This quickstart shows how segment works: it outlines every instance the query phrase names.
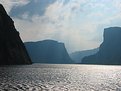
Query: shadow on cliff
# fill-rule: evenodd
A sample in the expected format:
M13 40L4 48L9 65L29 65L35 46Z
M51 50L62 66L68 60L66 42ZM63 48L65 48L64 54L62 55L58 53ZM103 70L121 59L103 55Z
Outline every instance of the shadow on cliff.
M0 65L8 65L23 64L30 64L32 63L24 45L19 35L19 33L15 28L13 20L9 17L4 8L0 3Z

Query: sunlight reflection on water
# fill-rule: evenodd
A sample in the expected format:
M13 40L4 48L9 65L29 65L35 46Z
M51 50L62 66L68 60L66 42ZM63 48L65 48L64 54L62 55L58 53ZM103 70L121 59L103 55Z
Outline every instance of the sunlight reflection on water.
M15 66L0 67L0 90L7 89L5 90L14 91L19 90L26 91L24 90L33 91L39 91L37 90L44 91L121 91L119 90L121 87L121 66L114 66L96 65L78 65L66 64L68 65L60 64L35 64L31 65Z

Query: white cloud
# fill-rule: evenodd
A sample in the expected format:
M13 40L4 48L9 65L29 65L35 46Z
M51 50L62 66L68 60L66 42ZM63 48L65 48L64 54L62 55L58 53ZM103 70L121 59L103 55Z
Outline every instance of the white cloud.
M121 3L120 5L121 0L75 0L70 0L68 3L64 4L64 1L66 0L57 0L57 1L51 4L47 7L46 6L46 10L43 16L36 15L32 16L31 21L27 21L28 14L27 12L23 14L22 18L26 20L22 20L15 18L14 19L17 29L18 30L20 31L21 36L24 41L34 41L46 39L52 39L64 42L66 45L66 46L70 52L80 50L84 50L94 48L99 46L102 41L102 37L103 29L110 26L117 26L115 25L121 26L121 21L119 24L119 22L121 19L121 7L120 9ZM10 0L6 1L4 0L2 1L1 1L8 9L7 8L8 12L9 12L12 6L15 5L23 5L29 2L27 1L29 0L23 0L19 1L15 0ZM37 0L34 1L37 2Z
M29 21L17 19L13 19L17 22L15 24L17 29L18 29L20 33L23 40L26 41L33 41L37 40L48 39L52 37L54 32L55 32L54 26L52 26L52 25L48 23L49 24L45 24L45 23L41 21L41 18L38 19L36 16L36 21L31 22Z

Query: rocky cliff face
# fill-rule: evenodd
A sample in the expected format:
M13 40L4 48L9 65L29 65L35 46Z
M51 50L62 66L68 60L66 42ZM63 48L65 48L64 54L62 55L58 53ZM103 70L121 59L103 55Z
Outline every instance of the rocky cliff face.
M99 64L121 64L121 28L119 27L112 27L104 29L104 40L102 44L100 45L99 52L94 55L86 57L83 59L82 63L86 63Z
M60 43L56 41L50 40L43 40L45 41L31 42L26 42L25 45L31 58L34 63L61 63L65 64L68 63L72 63L72 61L67 52L65 47L63 43Z
M19 32L15 29L13 20L8 16L3 6L0 3L0 65L6 65L21 64L30 64L31 62L31 61L28 55L24 45L19 36Z

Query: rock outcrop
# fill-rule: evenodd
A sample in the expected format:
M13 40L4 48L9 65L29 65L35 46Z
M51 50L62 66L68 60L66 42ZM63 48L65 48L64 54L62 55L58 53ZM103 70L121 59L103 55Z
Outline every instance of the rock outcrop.
M37 63L50 63L63 64L72 63L72 61L68 54L64 45L64 43L60 43L56 41L52 40L43 40L45 41L31 42L27 42L25 43L26 49L27 49L30 56L32 60L32 62Z
M115 65L121 64L121 28L119 27L112 27L104 29L104 40L102 44L100 45L99 52L98 52L94 55L86 57L82 60L82 63L86 63L97 64L117 64Z
M31 62L31 61L28 55L24 45L22 41L19 36L19 32L17 31L16 31L13 20L9 17L4 8L0 3L0 65L7 65L22 64L30 64Z

